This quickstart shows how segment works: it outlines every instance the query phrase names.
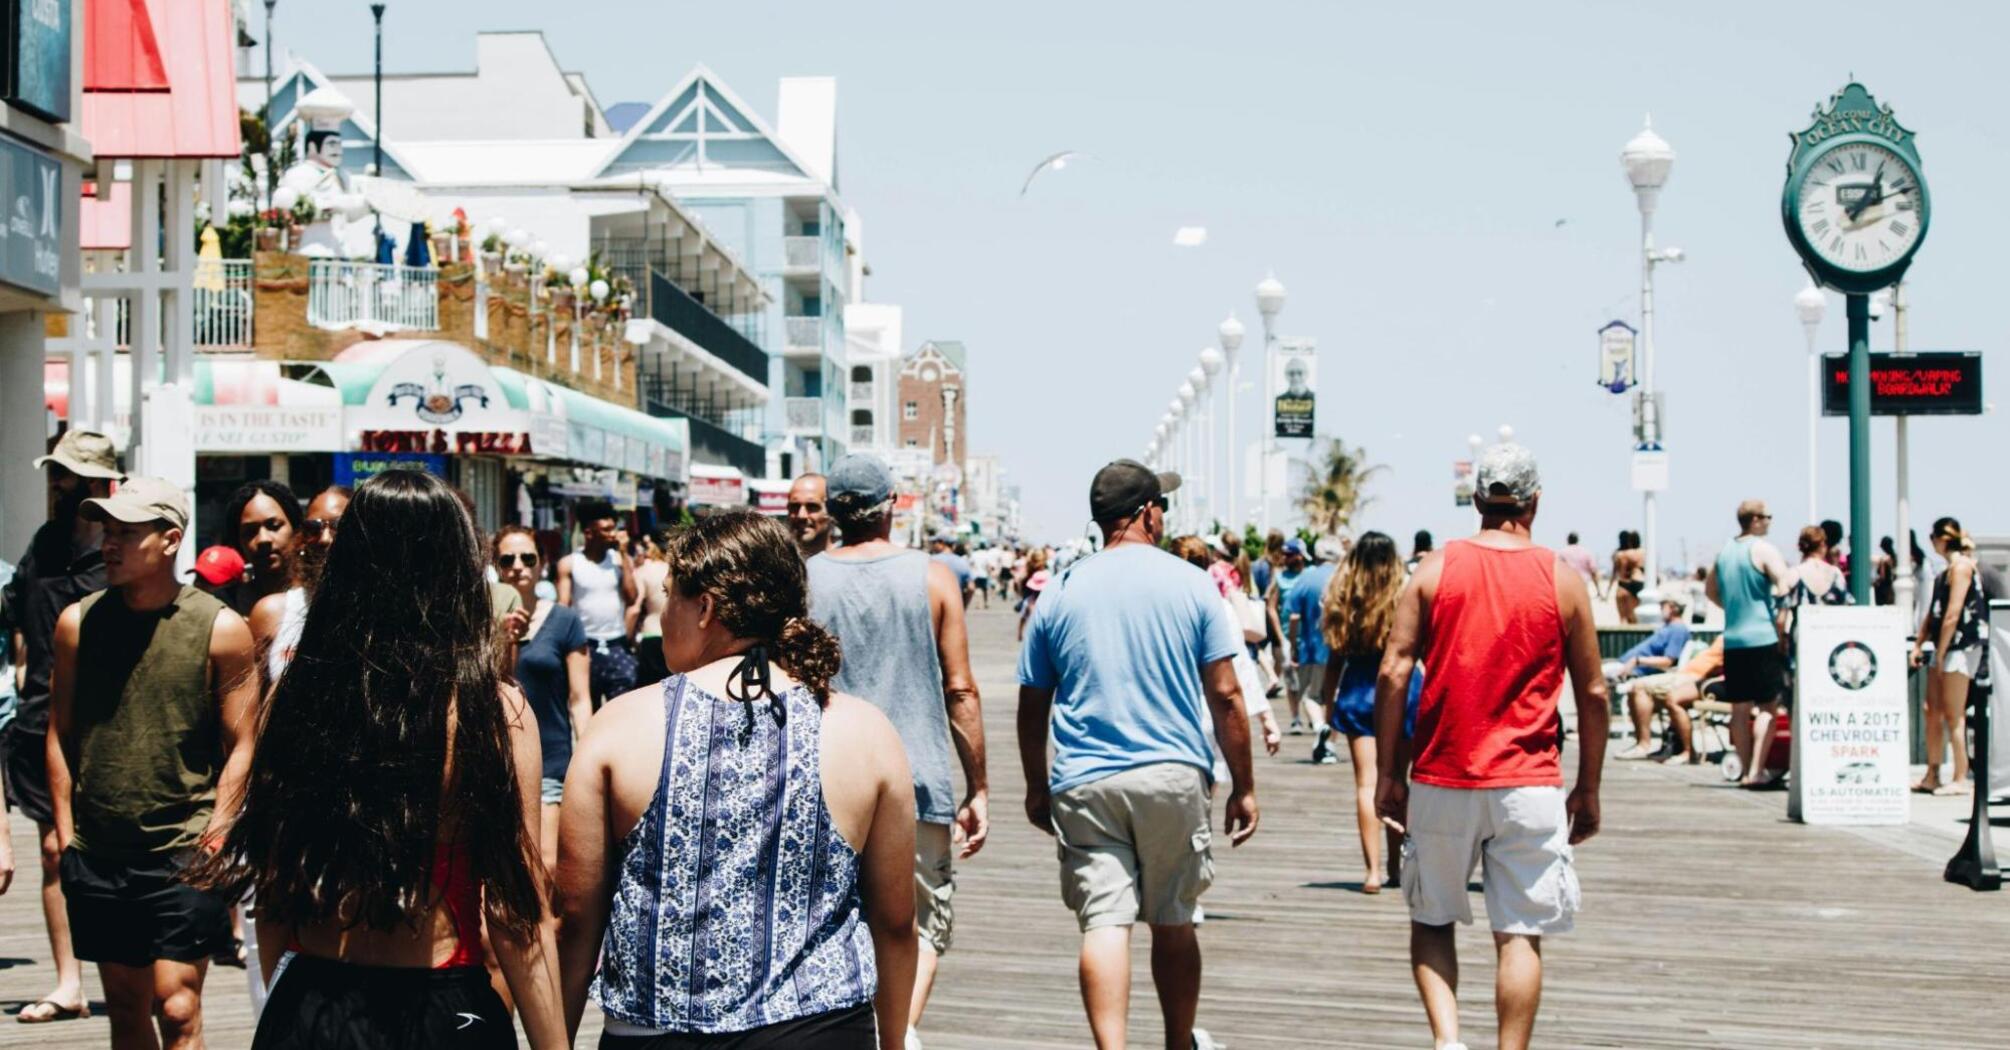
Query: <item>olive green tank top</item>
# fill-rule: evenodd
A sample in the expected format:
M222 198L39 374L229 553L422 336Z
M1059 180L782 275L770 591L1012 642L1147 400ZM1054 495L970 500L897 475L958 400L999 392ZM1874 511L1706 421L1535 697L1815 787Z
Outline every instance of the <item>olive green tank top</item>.
M210 820L223 759L218 706L209 674L210 632L223 603L193 587L183 586L171 605L140 613L129 608L118 590L101 591L83 600L72 721L75 743L72 798L75 848L96 856L131 858L194 847Z

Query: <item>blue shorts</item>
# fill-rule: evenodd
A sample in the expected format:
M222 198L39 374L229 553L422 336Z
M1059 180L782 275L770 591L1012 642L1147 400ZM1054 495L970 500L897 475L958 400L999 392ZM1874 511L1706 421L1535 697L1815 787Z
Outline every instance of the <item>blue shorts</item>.
M1332 703L1329 723L1334 730L1350 737L1375 736L1374 709L1379 660L1349 658L1346 663L1336 695ZM1404 717L1403 732L1405 739L1413 736L1422 682L1422 671L1420 667L1413 671L1409 684Z

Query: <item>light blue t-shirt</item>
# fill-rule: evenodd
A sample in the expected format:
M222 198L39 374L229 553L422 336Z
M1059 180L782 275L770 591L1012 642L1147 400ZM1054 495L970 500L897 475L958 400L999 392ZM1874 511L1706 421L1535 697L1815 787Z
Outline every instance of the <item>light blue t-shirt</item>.
M1300 574L1280 599L1280 618L1288 622L1293 615L1299 617L1293 655L1299 664L1309 666L1322 665L1329 660L1329 650L1321 628L1323 594L1336 568L1332 563L1312 566Z
M1118 546L1082 560L1050 581L1037 604L1019 657L1020 684L1055 691L1051 728L1055 754L1049 786L1055 794L1132 768L1162 762L1185 762L1213 776L1200 668L1243 650L1242 636L1210 575L1170 553L1143 544Z

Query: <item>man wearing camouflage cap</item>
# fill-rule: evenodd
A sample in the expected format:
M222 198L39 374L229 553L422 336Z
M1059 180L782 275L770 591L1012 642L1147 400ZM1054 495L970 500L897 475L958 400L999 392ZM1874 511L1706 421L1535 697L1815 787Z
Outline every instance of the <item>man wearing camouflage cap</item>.
M1580 898L1571 850L1599 829L1598 790L1610 714L1587 590L1581 577L1531 540L1541 489L1536 461L1521 445L1503 444L1488 449L1477 464L1475 504L1482 517L1479 533L1425 556L1400 598L1377 684L1378 812L1393 829L1405 835L1401 886L1411 914L1411 966L1439 1050L1460 1050L1454 922L1472 922L1467 880L1482 855L1485 897L1498 955L1497 1007L1500 1048L1521 1050L1529 1045L1541 991L1541 938L1570 931ZM1561 769L1562 726L1557 709L1566 671L1574 691L1580 729L1576 786L1566 797ZM1405 700L1412 671L1420 659L1428 668L1417 709L1409 770L1402 744Z

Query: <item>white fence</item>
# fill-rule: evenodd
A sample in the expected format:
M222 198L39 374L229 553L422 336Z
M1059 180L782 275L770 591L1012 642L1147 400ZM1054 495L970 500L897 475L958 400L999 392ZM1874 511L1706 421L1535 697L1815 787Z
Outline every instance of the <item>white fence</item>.
M821 352L823 345L823 335L824 319L820 316L788 316L786 320L786 348L791 351L806 351Z
M251 286L251 260L242 259L198 261L194 276L192 292L194 346L206 349L242 349L251 347L253 338L254 302ZM116 300L113 345L121 350L130 347L131 299L122 295ZM96 299L85 297L81 316L87 339L103 338L96 330Z
M814 269L820 266L821 252L821 238L814 236L792 236L784 238L785 266L791 269Z
M313 326L330 330L356 327L388 331L433 331L438 329L437 271L430 268L318 259L310 262L309 279L308 321Z
M786 432L792 435L816 435L822 432L823 401L819 398L807 397L786 397L784 401L784 424Z

